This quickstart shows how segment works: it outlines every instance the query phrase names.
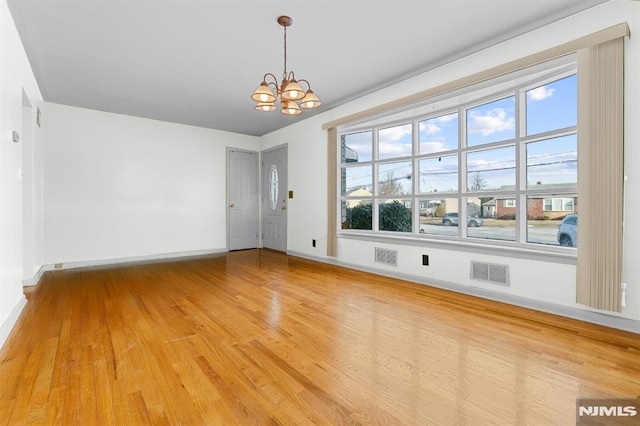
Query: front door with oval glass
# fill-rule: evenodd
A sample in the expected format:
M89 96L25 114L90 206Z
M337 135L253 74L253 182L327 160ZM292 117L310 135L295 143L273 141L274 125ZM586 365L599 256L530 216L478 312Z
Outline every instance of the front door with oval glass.
M262 164L263 198L262 212L263 214L263 247L286 252L287 247L287 146L264 152Z

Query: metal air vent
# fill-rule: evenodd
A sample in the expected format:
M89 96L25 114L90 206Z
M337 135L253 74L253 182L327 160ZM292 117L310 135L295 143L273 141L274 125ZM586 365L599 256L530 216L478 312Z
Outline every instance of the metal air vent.
M508 286L510 285L509 278L509 272L508 265L502 265L479 262L471 262L471 279L481 280Z
M375 259L376 263L381 263L392 266L397 266L397 251L393 250L380 248L376 247L375 250Z

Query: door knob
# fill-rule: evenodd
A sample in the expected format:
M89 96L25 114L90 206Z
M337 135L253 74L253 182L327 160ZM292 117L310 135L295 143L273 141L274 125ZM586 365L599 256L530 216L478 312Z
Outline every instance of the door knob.
M230 208L234 208L235 206L235 205L233 202L231 205L230 203Z

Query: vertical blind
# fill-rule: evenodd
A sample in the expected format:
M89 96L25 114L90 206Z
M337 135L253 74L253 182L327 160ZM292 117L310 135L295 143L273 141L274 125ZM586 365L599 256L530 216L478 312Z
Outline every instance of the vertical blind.
M578 91L579 101L578 114L579 196L578 247L576 301L581 304L602 310L621 312L623 198L624 180L623 155L624 47L624 38L618 38L578 51Z
M328 162L328 176L327 199L327 204L328 210L327 215L328 219L327 246L327 256L333 257L337 257L337 211L335 207L337 196L337 153L338 149L337 138L337 129L334 127L327 130Z

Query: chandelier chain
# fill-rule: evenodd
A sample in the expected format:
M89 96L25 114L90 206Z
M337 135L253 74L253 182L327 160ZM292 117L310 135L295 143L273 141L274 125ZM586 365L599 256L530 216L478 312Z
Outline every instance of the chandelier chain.
M284 26L284 68L283 79L287 79L287 28L288 27Z

